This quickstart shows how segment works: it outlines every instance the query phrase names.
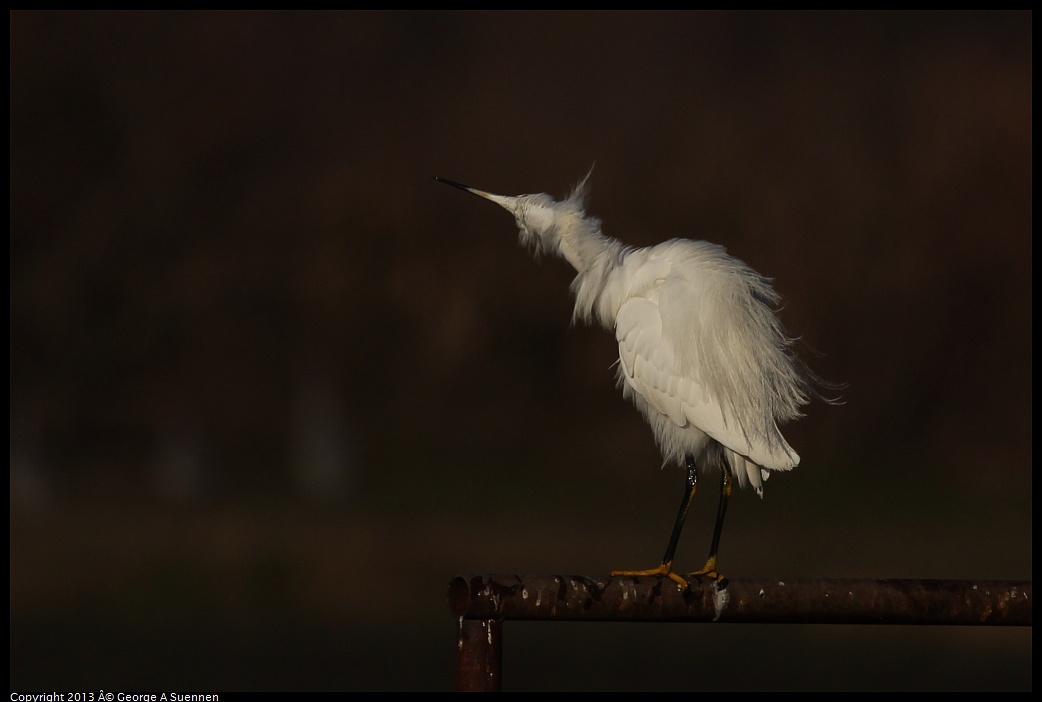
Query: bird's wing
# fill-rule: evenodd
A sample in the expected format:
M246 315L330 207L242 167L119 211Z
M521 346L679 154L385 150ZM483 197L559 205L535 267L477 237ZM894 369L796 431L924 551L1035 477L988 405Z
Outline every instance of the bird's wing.
M732 451L765 468L786 470L792 467L798 459L780 436L782 446L780 451L761 446L750 440L740 424L704 386L699 377L697 359L685 359L684 371L671 343L663 335L662 318L658 304L647 298L635 297L622 304L616 318L616 337L619 344L622 377L630 389L641 396L656 410L666 416L679 427L694 426Z
M675 364L671 350L663 343L661 319L657 304L643 298L632 298L621 306L616 318L616 337L619 344L622 377L631 390L639 394L654 408L678 426L687 426L688 419L678 392L680 379L674 371Z

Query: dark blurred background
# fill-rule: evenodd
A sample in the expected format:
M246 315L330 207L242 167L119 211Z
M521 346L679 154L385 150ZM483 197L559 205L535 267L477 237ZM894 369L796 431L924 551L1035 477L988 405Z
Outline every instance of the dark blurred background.
M798 470L769 481L763 502L746 490L732 501L720 565L730 576L1031 579L1031 367L1032 15L1028 13L10 13L11 32L11 690L452 689L456 629L445 599L455 573L583 573L656 565L671 527L683 473L662 463L649 430L614 387L614 339L600 329L570 328L569 266L519 250L512 218L498 208L432 181L436 174L504 194L545 191L561 197L594 165L590 208L611 235L638 246L680 236L713 240L776 281L788 330L802 337L813 369L847 386L842 406L815 405L785 432L804 460ZM511 624L506 627L506 689L1031 689L1031 630L794 626ZM697 500L677 556L680 568L698 568L704 558L716 502L711 490Z

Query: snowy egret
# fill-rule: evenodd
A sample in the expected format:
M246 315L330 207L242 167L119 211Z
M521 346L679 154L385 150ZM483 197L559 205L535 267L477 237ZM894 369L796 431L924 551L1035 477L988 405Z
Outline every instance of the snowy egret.
M749 485L762 497L763 482L772 471L789 471L801 460L780 432L778 424L801 416L800 408L816 395L814 378L796 356L773 307L780 300L769 280L726 253L724 247L703 241L675 239L647 248L632 248L602 233L600 220L585 213L588 174L565 200L556 201L546 193L504 197L440 178L436 180L494 202L514 215L521 243L539 252L548 252L562 257L578 271L571 287L575 297L573 321L598 322L614 334L619 344L618 385L649 422L665 460L686 466L686 481L680 507L661 565L648 570L613 570L612 576L666 576L686 588L688 580L673 571L673 559L688 509L696 493L699 470L721 470L720 500L709 555L703 568L687 574L722 580L716 566L719 541L732 484Z

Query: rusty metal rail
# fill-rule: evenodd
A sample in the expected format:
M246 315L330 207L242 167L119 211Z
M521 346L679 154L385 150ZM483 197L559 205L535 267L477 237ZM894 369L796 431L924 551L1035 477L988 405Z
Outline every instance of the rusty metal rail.
M1032 581L885 580L823 579L729 579L722 588L713 581L694 580L686 591L668 579L617 577L509 575L459 575L450 582L448 595L451 612L459 621L457 660L457 689L461 691L498 691L501 687L503 621L510 620L649 622L783 623L820 624L918 624L976 626L1032 626Z

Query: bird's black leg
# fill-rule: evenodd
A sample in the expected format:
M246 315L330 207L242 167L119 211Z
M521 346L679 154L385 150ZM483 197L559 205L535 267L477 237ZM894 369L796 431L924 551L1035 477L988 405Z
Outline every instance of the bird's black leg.
M685 490L676 518L672 533L663 558L663 565L668 566L672 563L686 516L697 490L697 466L692 455L685 456L687 471Z
M678 574L672 572L672 563L689 507L697 491L697 466L693 456L687 454L685 458L687 470L685 489L670 538L661 565L653 569L634 571L612 571L612 576L649 576L664 575L687 588L688 582Z
M709 555L703 568L687 575L694 576L703 576L710 577L718 581L725 579L716 569L717 555L722 528L729 498L732 492L733 475L729 465L725 459L722 463L722 474L720 500Z

